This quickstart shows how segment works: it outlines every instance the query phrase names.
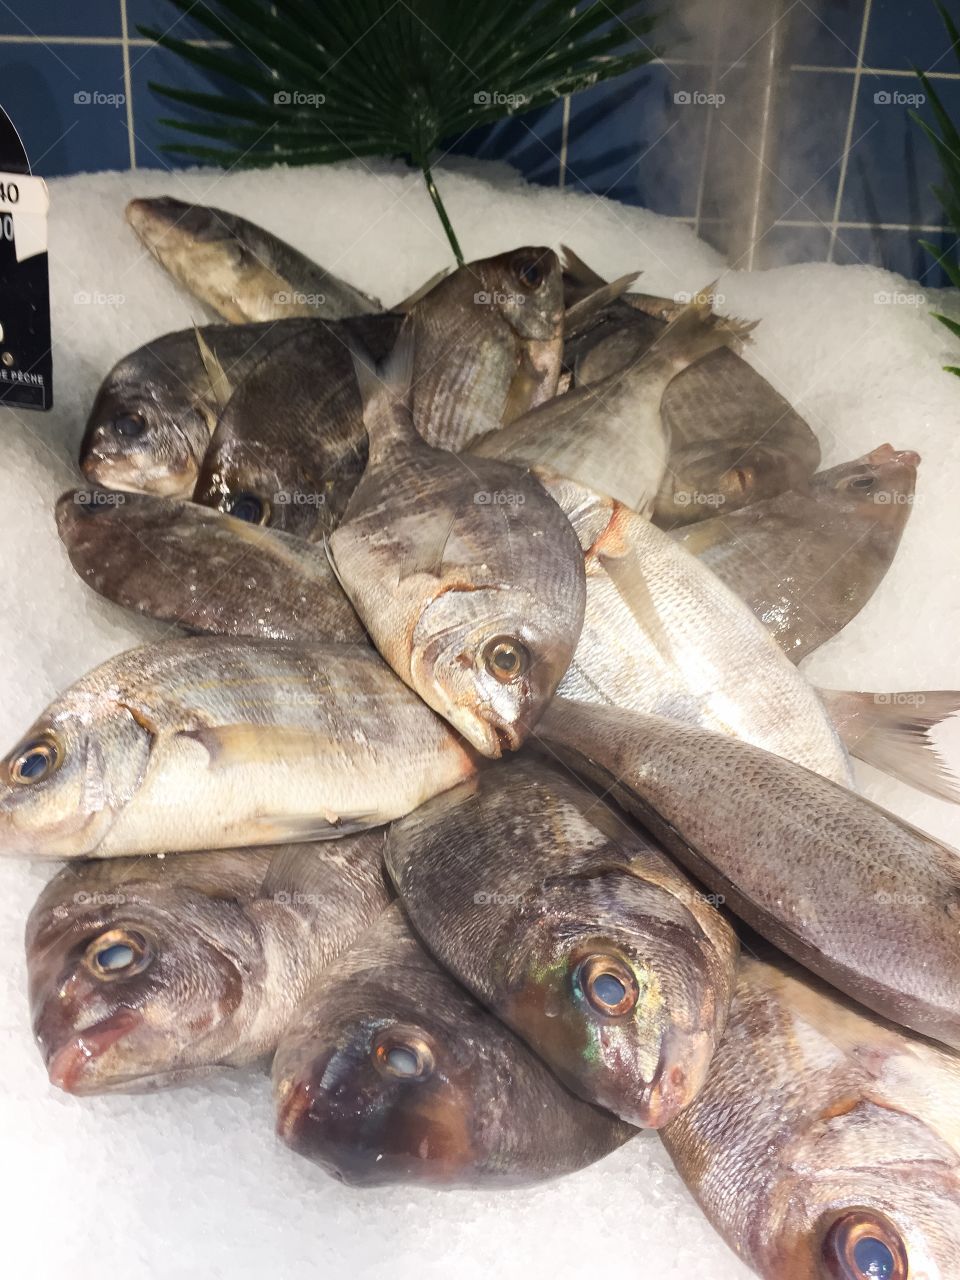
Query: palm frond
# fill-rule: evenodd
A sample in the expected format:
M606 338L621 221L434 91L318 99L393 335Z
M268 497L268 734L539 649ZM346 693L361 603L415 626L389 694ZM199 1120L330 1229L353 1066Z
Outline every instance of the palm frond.
M546 106L554 100L629 72L659 55L646 41L656 23L644 0L590 0L578 6L566 0L395 0L168 0L227 47L218 48L190 43L169 32L141 26L140 32L226 86L224 93L199 92L151 84L152 89L190 112L186 118L162 122L173 129L223 146L171 143L164 150L228 166L323 163L359 156L401 157L420 168L458 261L463 258L430 171L436 153L475 128Z

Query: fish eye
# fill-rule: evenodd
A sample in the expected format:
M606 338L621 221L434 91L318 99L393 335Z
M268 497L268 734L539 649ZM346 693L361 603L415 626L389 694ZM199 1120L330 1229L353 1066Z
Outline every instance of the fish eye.
M375 1043L372 1056L375 1065L382 1075L395 1079L417 1082L425 1080L433 1073L435 1065L433 1052L422 1035L412 1028L395 1027L382 1034Z
M876 483L876 477L869 474L861 474L853 477L848 480L847 485L847 489L863 492L867 492L874 488Z
M753 488L755 480L753 469L749 467L734 467L727 471L724 478L727 482L727 487L743 494L747 493Z
M541 286L545 279L545 273L540 263L533 259L520 258L513 265L514 272L518 281L528 288L535 290Z
M487 671L503 684L513 683L523 675L529 666L529 654L526 648L518 641L508 636L498 636L489 641L483 649L482 658Z
M834 1280L907 1280L909 1267L905 1245L899 1232L889 1220L877 1213L866 1210L852 1210L834 1221L824 1237L822 1252L828 1275Z
M86 964L95 977L106 980L131 976L144 970L152 959L152 954L144 937L136 931L116 928L97 936L89 945L85 955Z
M32 784L50 777L61 764L62 754L57 740L50 735L45 735L23 745L17 752L9 767L11 781L21 784Z
M269 513L268 505L254 494L247 492L240 492L233 494L227 494L220 509L238 519L254 524L261 524L265 523Z
M119 415L112 423L113 430L116 434L126 438L136 437L142 434L146 428L146 420L140 412Z
M594 1010L606 1016L617 1017L631 1012L638 1002L640 994L636 978L631 968L619 957L611 953L599 953L588 956L581 961L574 972L573 983L575 994L589 1003Z

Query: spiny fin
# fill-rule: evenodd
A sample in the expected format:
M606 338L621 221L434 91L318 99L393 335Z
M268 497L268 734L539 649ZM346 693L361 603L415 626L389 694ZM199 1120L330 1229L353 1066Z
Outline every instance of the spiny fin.
M404 556L401 560L398 578L398 584L418 574L424 574L438 578L442 577L443 561L444 554L456 521L456 516L452 516L445 526L437 526L438 532L437 537L432 540L428 538L417 544L412 555Z
M623 276L608 284L604 284L593 292L574 303L566 309L564 319L564 333L568 337L580 332L607 307L624 293L634 283L641 273L637 271Z
M408 313L418 303L424 298L443 280L450 274L450 267L445 267L438 271L415 291L392 308L394 312Z
M594 554L643 632L647 635L665 662L671 666L674 660L670 644L659 617L647 584L639 558L632 549L622 554L612 555L596 549Z
M735 350L749 340L749 335L758 323L717 315L712 311L711 293L715 286L711 285L693 297L667 326L641 358L643 364L655 359L669 358L681 368L685 368L711 352L726 346Z
M369 436L371 459L375 459L391 443L416 438L411 409L415 351L415 330L409 317L403 324L393 349L383 362L377 365L366 349L356 341L350 345L363 407L363 420Z
M561 244L560 249L561 262L564 274L578 285L588 286L592 289L603 287L607 282L596 272L591 268L568 246Z
M844 743L851 754L883 772L939 799L960 804L960 775L941 754L929 731L960 710L960 691L909 691L894 693L852 692L820 689L819 693Z
M233 394L233 388L221 362L207 342L199 326L194 323L194 329L199 351L210 385L215 402L220 410L226 407Z

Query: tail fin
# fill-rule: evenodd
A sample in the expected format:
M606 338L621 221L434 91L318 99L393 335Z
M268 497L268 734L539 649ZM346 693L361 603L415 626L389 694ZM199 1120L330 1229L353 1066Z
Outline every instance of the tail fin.
M450 274L450 267L441 269L428 279L411 294L396 304L391 311L406 313L410 311Z
M412 395L415 349L415 335L413 325L409 319L404 321L393 349L381 364L377 365L364 346L355 340L350 345L362 403L363 420L369 437L371 459L396 443L410 440L416 436L412 413Z
M634 283L641 273L634 272L623 276L612 282L603 284L592 292L581 298L566 309L564 319L564 335L568 338L582 332L592 324L610 304L622 295Z
M572 249L565 245L561 245L561 262L565 279L578 288L593 291L606 285L606 281L583 261Z
M936 798L960 804L960 777L943 756L929 731L960 710L960 691L933 691L882 693L818 690L844 742L851 754L878 769Z
M711 294L713 285L693 296L643 356L643 361L648 362L655 359L667 359L680 371L713 351L726 347L736 350L749 340L749 335L758 323L717 315L712 311Z

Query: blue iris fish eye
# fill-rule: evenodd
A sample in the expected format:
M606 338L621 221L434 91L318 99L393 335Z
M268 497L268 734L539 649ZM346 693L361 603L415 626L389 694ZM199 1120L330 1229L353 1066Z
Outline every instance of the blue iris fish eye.
M419 1063L416 1053L404 1047L394 1047L386 1054L388 1066L397 1075L410 1077L419 1074Z
M233 496L228 505L228 513L241 520L252 523L257 523L261 520L263 513L263 505L255 495L244 493Z
M116 943L97 953L97 963L102 969L110 971L122 970L134 962L134 951L128 944Z
M49 760L47 754L39 750L26 753L19 764L19 775L26 780L34 780L42 776L49 766Z
M624 999L626 995L626 987L617 977L608 973L601 973L593 980L593 992L597 999L610 1006L619 1005Z
M881 1241L873 1237L864 1237L856 1243L853 1252L854 1261L862 1276L871 1280L890 1280L895 1270L895 1259L889 1248Z

